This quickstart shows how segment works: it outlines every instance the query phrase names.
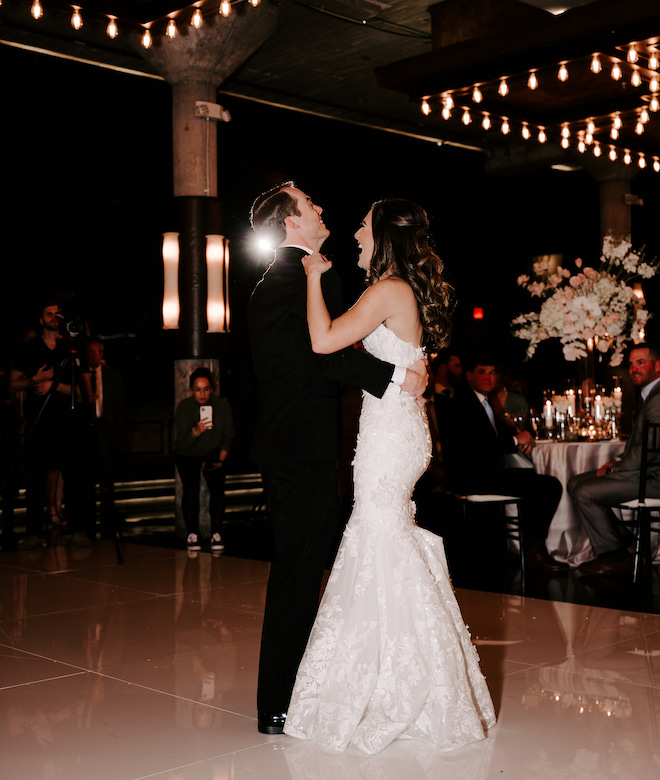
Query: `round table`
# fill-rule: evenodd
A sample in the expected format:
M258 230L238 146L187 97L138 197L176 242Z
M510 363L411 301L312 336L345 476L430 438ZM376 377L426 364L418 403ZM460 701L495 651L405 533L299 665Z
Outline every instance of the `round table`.
M618 440L578 442L567 442L555 440L537 440L532 452L533 462L537 473L555 476L560 480L564 489L563 495L549 530L547 546L552 555L575 566L594 557L589 540L584 530L578 513L566 489L569 478L574 475L594 470L623 452L625 444Z

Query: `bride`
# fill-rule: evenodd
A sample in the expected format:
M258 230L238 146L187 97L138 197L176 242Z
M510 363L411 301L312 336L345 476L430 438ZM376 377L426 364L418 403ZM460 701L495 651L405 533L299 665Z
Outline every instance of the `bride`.
M377 753L397 738L426 740L440 750L452 750L484 738L496 721L490 696L450 583L442 539L415 525L412 491L431 460L431 442L423 402L391 386L381 400L364 393L354 465L355 502L296 680L284 730L290 736L314 740L325 750L339 753L351 745L368 754ZM321 294L321 275L332 266L318 252L303 259L307 280L307 315L313 351L329 354L361 340L365 348L377 357L407 367L424 355L423 348L440 348L449 342L451 289L442 277L443 263L429 246L427 214L417 205L401 198L376 202L355 235L360 247L359 266L367 272L368 288L353 308L332 321Z

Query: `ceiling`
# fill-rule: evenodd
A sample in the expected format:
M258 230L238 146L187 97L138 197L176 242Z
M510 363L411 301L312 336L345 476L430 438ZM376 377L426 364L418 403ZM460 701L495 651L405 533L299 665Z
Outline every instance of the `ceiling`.
M660 41L660 4L655 0L446 0L430 10L429 0L260 0L278 8L279 24L273 36L220 86L220 103L224 93L421 138L484 151L493 167L580 161L592 155L593 143L584 156L576 151L578 133L585 132L587 119L594 118L594 139L602 145L604 165L610 145L616 146L620 160L624 148L632 149L634 163L640 151L652 165L653 155L660 155L660 112L651 114L641 136L634 131L639 110L650 101L648 49ZM72 6L56 0L41 0L45 16L36 22L30 15L31 0L4 0L0 12L0 42L154 77L150 64L139 55L141 24L150 23L154 36L163 35L167 15L175 17L180 28L188 24L193 7L176 0L90 0L82 2L83 28L75 32L70 23ZM614 113L621 112L624 126L616 143L609 137ZM627 45L633 40L643 57L633 66L626 62ZM117 16L120 33L113 41L104 30L110 14ZM232 14L261 12L243 0L234 0ZM571 136L567 152L559 147L562 123L569 124ZM441 117L444 98L450 93L455 104L450 120ZM623 77L616 82L609 73L614 58L622 59ZM600 52L603 71L596 76L589 68L593 52ZM568 62L569 79L562 83L556 76L559 62ZM506 75L510 93L504 99L496 93L501 77ZM535 91L526 86L530 69L537 71L539 86ZM636 88L630 82L633 69L639 69L643 84ZM217 14L217 0L202 5L205 14ZM484 100L474 103L473 85L479 84ZM502 117L508 118L512 131L506 136L501 130ZM545 129L549 142L541 145L537 139L540 126ZM529 142L520 137L524 122L531 128ZM420 108L426 97L432 112L425 117ZM481 125L486 111L493 125L486 131ZM469 109L471 123L464 125L464 107Z

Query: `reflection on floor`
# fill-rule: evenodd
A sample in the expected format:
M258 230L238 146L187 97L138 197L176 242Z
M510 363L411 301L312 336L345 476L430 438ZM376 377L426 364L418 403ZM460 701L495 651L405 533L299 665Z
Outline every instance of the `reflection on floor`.
M142 777L169 780L218 780L222 778L282 780L377 778L384 780L456 780L584 778L642 780L660 777L660 615L458 588L459 601L479 651L500 721L487 741L444 755L413 742L402 742L371 758L352 753L331 757L296 739L260 735L256 730L255 691L259 636L269 563L259 560L202 552L191 558L187 551L132 543L122 544L124 564L119 566L112 542L98 542L91 551L56 545L32 552L0 553L0 653L0 777L15 780L135 780Z

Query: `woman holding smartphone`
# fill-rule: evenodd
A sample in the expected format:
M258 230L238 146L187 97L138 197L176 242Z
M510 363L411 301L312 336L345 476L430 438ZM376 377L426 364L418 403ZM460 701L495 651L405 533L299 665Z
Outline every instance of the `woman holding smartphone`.
M224 465L234 432L231 410L228 403L213 393L213 376L207 367L200 367L191 373L189 383L191 395L178 405L175 415L176 432L175 461L182 485L182 511L187 531L187 547L189 551L201 551L199 523L200 506L199 502L200 474L204 474L210 496L209 508L211 523L211 551L218 552L223 550L222 529L224 510Z

